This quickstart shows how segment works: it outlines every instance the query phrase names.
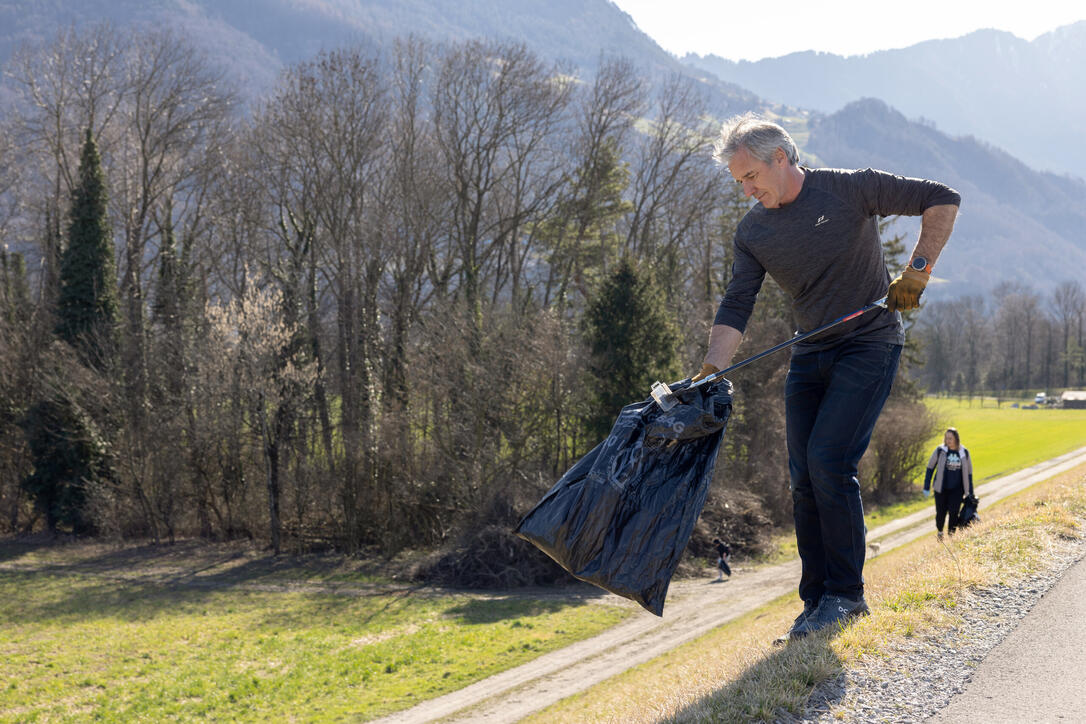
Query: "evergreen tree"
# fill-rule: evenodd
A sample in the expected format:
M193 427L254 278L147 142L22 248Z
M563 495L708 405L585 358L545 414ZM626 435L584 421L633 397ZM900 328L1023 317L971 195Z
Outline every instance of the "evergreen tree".
M594 408L587 422L588 429L596 439L606 435L614 418L624 405L646 397L653 381L657 379L668 380L678 374L678 350L680 338L675 322L669 317L664 306L664 296L651 274L636 268L627 257L623 259L613 273L605 278L600 290L587 309L584 320L585 339L590 352L589 373L591 378L589 389L593 390Z
M85 362L100 370L114 351L118 316L115 263L111 227L108 217L106 188L99 153L89 128L82 151L78 183L73 194L68 243L62 257L56 333L80 352Z
M82 151L78 183L73 192L67 243L61 261L55 333L76 351L81 363L98 372L108 369L116 346L118 310L111 227L108 219L105 183L99 153L89 128ZM31 406L22 421L34 470L21 484L45 515L50 530L66 529L77 534L94 532L86 510L87 484L108 476L107 445L90 416L65 392L57 392ZM69 379L76 370L58 371L58 379Z
M596 157L585 161L573 174L570 196L558 204L555 215L545 225L543 237L548 249L553 284L557 287L554 299L563 304L570 284L583 296L587 296L587 289L597 285L609 262L615 257L620 241L616 227L618 220L632 209L632 205L621 197L629 184L629 170L620 157L621 150L613 139L606 139L601 146Z
M33 374L33 365L29 353L32 348L32 307L24 260L21 254L9 252L0 244L0 497L10 529L15 529L19 508L15 502L20 497L17 490L24 467L25 436L19 426L29 403L30 380ZM5 525L0 521L0 530Z
M23 480L22 486L45 516L49 530L54 533L63 528L77 535L94 533L94 526L86 510L87 483L109 478L107 447L90 418L72 401L61 395L54 399L41 400L29 410L23 421L23 427L33 461L33 472Z

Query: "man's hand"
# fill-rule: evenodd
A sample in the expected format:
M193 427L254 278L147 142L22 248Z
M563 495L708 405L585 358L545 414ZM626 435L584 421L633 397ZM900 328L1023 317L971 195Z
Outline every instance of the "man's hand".
M927 487L923 490L923 494L925 498L929 497L930 493L930 491Z
M901 310L910 310L918 307L920 297L926 286L930 277L929 273L908 268L892 281L887 292L887 307L890 311Z
M701 370L691 379L692 383L696 382L720 371L717 367L709 363L703 363Z

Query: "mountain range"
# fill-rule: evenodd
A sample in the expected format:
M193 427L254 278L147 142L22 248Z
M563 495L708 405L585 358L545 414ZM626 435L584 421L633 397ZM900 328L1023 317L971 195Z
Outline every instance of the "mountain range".
M138 26L173 30L185 36L230 71L231 76L245 92L257 95L267 92L284 66L314 57L319 51L349 44L379 45L410 34L436 42L455 42L478 36L525 43L542 56L566 62L579 69L593 69L602 56L625 56L636 61L646 74L689 73L689 69L640 30L629 16L607 0L402 0L0 0L0 64L6 62L21 45L48 43L60 29L103 21L118 27ZM757 105L761 101L752 93L714 78L705 86L725 104Z
M1080 21L1027 41L1005 31L979 30L959 38L926 41L906 48L848 57L810 51L752 62L734 62L715 56L686 55L683 62L750 90L768 100L830 113L864 97L878 97L910 118L927 120L949 135L972 135L1003 149L1035 168L1085 177L1086 160L1086 98L1080 74L1086 66L1086 21Z
M985 293L1004 279L1021 282L1043 292L1062 281L1082 277L1086 262L1086 183L1065 176L1038 172L1001 150L969 136L950 137L929 126L912 122L881 100L867 99L852 103L832 115L813 117L805 150L837 167L852 168L869 166L907 175L933 178L954 186L962 195L962 205L951 241L939 261L928 297ZM894 230L909 232L910 244L918 224L900 222Z
M0 0L0 63L5 63L21 44L47 43L63 28L104 21L120 26L171 28L205 50L253 100L270 90L280 69L324 50L355 42L377 46L410 34L443 43L481 36L525 43L536 53L590 73L604 55L625 55L650 78L679 73L698 79L712 113L720 117L748 110L770 112L795 135L806 163L842 167L872 167L944 181L963 193L963 205L954 236L937 267L938 282L928 296L986 292L1003 279L1014 279L1044 291L1086 268L1086 183L1073 176L1037 171L1035 167L1069 171L1082 167L1086 96L1069 78L1086 60L1086 23L1069 26L1027 43L1005 33L984 30L953 40L932 41L901 50L850 58L805 52L754 63L730 63L711 56L678 59L662 49L610 0L231 0ZM904 221L894 227L915 238L916 224ZM1020 92L1020 104L1006 100Z

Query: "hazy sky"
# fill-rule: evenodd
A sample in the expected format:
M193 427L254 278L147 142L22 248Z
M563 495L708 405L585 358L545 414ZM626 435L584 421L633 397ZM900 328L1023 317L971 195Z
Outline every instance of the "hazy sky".
M712 54L733 60L756 60L804 50L828 51L839 55L862 54L885 49L905 47L929 39L958 37L983 27L1006 30L1028 41L1057 27L1086 19L1086 3L1076 0L904 0L883 3L870 0L772 0L760 3L729 0L612 0L633 18L639 27L665 49L680 56L688 52Z

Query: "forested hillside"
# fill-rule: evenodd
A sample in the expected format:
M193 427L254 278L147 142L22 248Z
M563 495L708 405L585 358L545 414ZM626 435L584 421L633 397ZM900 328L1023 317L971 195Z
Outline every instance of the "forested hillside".
M622 403L645 398L654 379L678 380L698 368L713 314L730 274L730 237L749 203L710 158L722 112L757 107L780 116L810 155L841 165L879 165L960 185L967 200L945 267L966 285L1031 278L1022 265L1006 266L1003 247L977 245L987 209L1034 208L1056 254L1071 254L1081 188L1056 184L1014 197L1014 184L998 182L1008 168L1026 185L1038 175L979 143L951 140L878 104L859 104L829 118L760 104L751 96L680 74L647 73L644 60L597 54L587 68L503 39L381 40L319 52L299 44L267 90L252 86L178 27L87 25L56 30L8 63L0 133L0 532L54 531L168 541L187 536L254 539L276 551L325 547L386 553L502 535L573 462L598 442ZM736 408L694 546L723 531L739 547L755 548L790 517L781 397L786 354L736 373ZM904 369L860 471L867 501L882 502L905 496L931 424ZM771 346L794 332L786 300L767 282L740 354ZM241 5L183 7L210 23ZM885 237L893 266L907 248L894 223ZM294 4L268 7L268 39ZM148 13L178 8L166 1L145 6ZM244 13L253 34L263 25Z
M18 241L3 252L0 498L8 530L46 528L170 540L178 536L255 537L278 549L319 544L345 548L437 545L462 532L509 526L571 463L597 443L620 404L645 397L653 379L678 379L696 366L730 266L728 240L746 205L733 184L722 186L709 150L716 129L693 82L682 78L651 86L624 60L605 62L595 74L555 83L559 68L520 46L468 41L439 49L407 42L380 56L344 49L293 66L251 118L219 87L217 74L186 42L167 34L127 37L101 27L69 34L23 66L24 111L5 119L0 165L13 202L0 233ZM735 378L743 393L704 521L708 529L733 526L737 542L754 545L767 523L787 521L781 415L782 355ZM783 299L770 287L747 337L751 350L792 333ZM865 481L872 494L892 497L905 471L892 469ZM612 311L589 324L589 309Z
M690 89L710 118L717 119L753 109L776 117L794 133L806 159L835 166L868 166L946 181L965 193L964 210L937 284L928 291L931 299L963 293L987 294L1001 281L1014 279L1047 293L1064 280L1063 269L1077 268L1086 251L1086 239L1075 231L1086 212L1086 183L1038 172L999 148L1005 127L989 128L992 121L1012 126L1020 139L1074 151L1060 139L1078 133L1074 124L1083 95L1072 82L1079 25L1034 40L1028 53L1003 34L984 33L871 56L872 67L852 58L823 72L818 70L833 57L788 56L779 63L739 64L765 70L738 79L770 97L769 101L702 70L715 65L679 63L636 27L627 14L606 0L548 2L484 0L452 4L431 0L333 0L318 5L291 0L268 0L257 14L243 0L139 3L134 0L77 2L16 0L0 7L0 61L9 60L0 96L7 108L19 102L20 55L14 50L52 44L61 30L105 19L121 32L169 31L193 45L222 76L219 86L235 88L245 112L251 112L270 93L278 72L323 50L350 46L387 57L398 38L413 37L437 44L479 38L525 46L572 75L594 73L601 59L625 58L646 83L661 83L678 73L695 79ZM938 107L964 109L957 124L917 122L916 116L939 117L916 107L910 99L939 99L945 87L954 90ZM820 98L882 97L891 109L875 111L867 104L847 108ZM925 82L940 68L947 72L946 83ZM914 234L915 226L904 222L896 228ZM884 81L875 84L866 80L872 72ZM1045 132L1047 121L1061 126ZM781 86L762 85L770 77ZM1048 93L1048 87L1068 90Z
M434 42L457 42L477 38L529 44L535 53L577 69L593 70L604 56L621 56L632 60L642 74L656 76L689 72L678 60L661 49L616 6L605 0L475 0L459 3L440 0L330 0L321 4L296 0L263 0L258 4L245 0L156 0L150 3L137 0L15 0L0 5L0 64L5 63L20 46L51 42L58 30L106 21L119 28L171 30L186 38L237 81L243 98L252 100L268 92L282 68L311 58L318 52L348 45L368 47L389 46L398 38L412 36ZM702 85L714 96L715 113L727 112L729 105L761 103L754 94L715 79Z

